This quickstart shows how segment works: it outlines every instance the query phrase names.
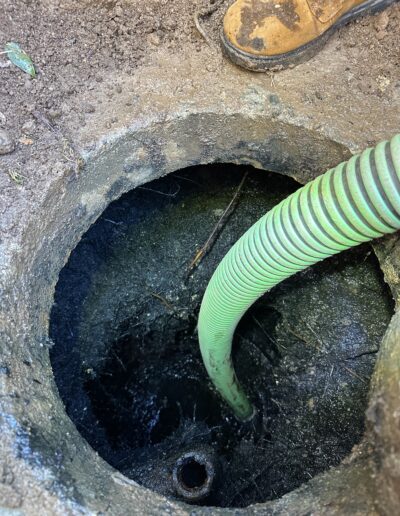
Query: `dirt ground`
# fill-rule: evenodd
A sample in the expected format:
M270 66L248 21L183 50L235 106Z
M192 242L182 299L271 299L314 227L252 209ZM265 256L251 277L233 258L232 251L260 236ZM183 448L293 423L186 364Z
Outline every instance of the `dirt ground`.
M120 78L134 77L136 70L145 65L162 63L167 68L172 55L200 53L212 46L213 53L222 54L219 45L219 32L223 15L231 0L152 0L145 2L138 0L122 1L106 0L38 0L0 0L0 48L10 41L18 42L31 57L36 67L37 76L34 80L9 63L5 55L0 55L0 130L6 131L13 152L1 158L0 191L21 183L26 179L24 171L34 160L43 163L43 150L51 143L43 140L50 124L70 140L88 124L108 130L118 129L123 122L123 110L116 112L114 107L119 95L125 110L131 110L136 95L120 96L124 88ZM344 70L347 91L360 91L368 103L368 98L383 98L388 102L400 94L400 55L397 29L400 23L400 5L396 3L381 14L360 19L336 32L329 44L329 53L335 52L348 63ZM327 99L330 104L347 101L339 92L335 98L329 88L336 80L334 75L311 87L313 70L306 67L295 78L296 88L302 103L310 108ZM226 58L218 62L202 59L199 65L216 74L222 69L230 66ZM271 84L280 77L291 80L290 71L271 74ZM142 78L135 77L138 93L143 94L142 88L149 87ZM74 149L68 148L66 163L75 154ZM200 68L193 72L193 83L202 73ZM203 35L197 30L195 18L202 29ZM171 61L171 72L177 66Z
M31 79L14 66L7 66L6 56L0 56L0 126L8 131L16 143L18 153L23 161L24 147L29 146L29 137L38 137L33 114L37 109L61 126L69 110L79 110L81 125L93 112L94 106L89 103L77 106L73 99L82 92L92 90L106 78L114 77L113 86L108 92L109 99L120 93L119 72L134 73L135 69L150 59L153 52L160 49L179 53L180 49L192 45L197 52L207 43L196 27L196 16L212 44L218 45L218 35L222 17L230 1L212 0L151 0L144 2L140 0L121 1L107 0L1 0L0 47L9 41L17 41L32 58L38 72L37 79ZM339 31L333 38L336 50L358 48L349 61L349 69L357 62L357 73L351 76L352 87L369 95L378 96L394 94L400 90L400 54L397 29L400 23L400 5L393 5L381 14L360 19Z

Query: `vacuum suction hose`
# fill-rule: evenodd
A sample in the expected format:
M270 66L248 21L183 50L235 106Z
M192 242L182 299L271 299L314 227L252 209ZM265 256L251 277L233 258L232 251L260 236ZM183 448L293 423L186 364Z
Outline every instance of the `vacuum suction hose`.
M283 280L315 263L349 248L396 231L400 228L400 135L396 135L390 142L385 141L320 176L300 189L276 206L251 227L230 250L221 262L210 280L201 305L198 326L200 347L204 363L212 382L240 420L248 420L253 416L254 408L237 380L231 358L232 339L236 326L247 309L262 295Z

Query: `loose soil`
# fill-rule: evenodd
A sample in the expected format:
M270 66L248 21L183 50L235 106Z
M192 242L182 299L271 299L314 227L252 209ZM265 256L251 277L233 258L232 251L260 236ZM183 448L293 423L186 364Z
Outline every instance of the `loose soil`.
M218 48L219 32L223 15L231 1L209 0L152 0L145 2L141 0L118 1L112 0L0 0L0 49L9 41L17 41L33 59L38 73L37 79L31 79L14 66L8 66L6 57L0 55L0 127L5 127L17 141L25 133L37 133L40 129L28 125L37 122L32 114L39 110L60 126L71 109L81 113L80 120L83 125L92 112L92 104L76 105L74 100L81 92L94 90L105 79L115 78L109 85L108 97L119 95L120 87L118 77L120 73L134 73L136 68L150 59L153 52L160 49L166 52L178 52L182 47L192 46L195 53L207 44L197 29L194 20L195 13L210 41ZM397 94L400 88L399 75L400 58L397 29L400 23L400 5L395 4L379 15L365 17L340 30L334 37L335 50L353 49L348 64L357 63L357 72L352 78L352 87L374 96ZM27 143L18 142L18 150L22 157ZM28 123L27 129L22 129Z

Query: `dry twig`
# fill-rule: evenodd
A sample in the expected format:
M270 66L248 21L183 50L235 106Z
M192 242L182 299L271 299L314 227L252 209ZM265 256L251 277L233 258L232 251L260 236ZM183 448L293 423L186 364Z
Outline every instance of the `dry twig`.
M45 114L39 111L35 110L32 114L37 121L38 122L46 127L55 134L62 144L63 148L62 156L69 162L73 164L73 167L76 174L81 170L84 164L84 161L79 152L75 147L72 141L65 137L61 130L52 123Z
M210 15L218 9L219 5L223 0L217 1L217 0L213 3L210 3L206 10L202 11L198 10L194 13L193 17L196 28L200 34L204 39L211 49L218 50L218 47L214 43L209 37L201 25L200 19Z
M167 299L161 295L154 292L151 292L151 296L159 300L165 306L169 309L169 310L174 311L174 308L171 303L169 303Z
M361 376L351 369L347 367L342 364L342 367L350 374L361 381L361 382L365 384L367 383L366 379Z
M221 216L211 233L204 245L199 249L193 259L190 263L188 269L188 276L192 273L195 268L197 268L200 263L207 253L211 250L217 239L221 231L228 221L237 206L239 200L239 196L242 189L245 181L248 175L248 171L246 171L238 187L235 192L233 197Z

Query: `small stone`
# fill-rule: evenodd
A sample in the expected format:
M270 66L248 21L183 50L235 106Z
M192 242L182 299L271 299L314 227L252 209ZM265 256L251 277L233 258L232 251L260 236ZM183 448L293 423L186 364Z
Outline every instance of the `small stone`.
M220 208L216 208L218 209L214 209L213 212L214 216L219 218L223 215L224 211L224 209Z
M91 104L87 102L82 104L82 109L84 113L88 113L88 114L96 112L95 111L95 107Z
M13 152L13 151L15 147L14 143L11 138L9 134L9 133L4 130L0 130L0 155L4 155Z
M381 31L377 32L375 36L378 41L382 41L388 34L388 32L386 31Z
M390 79L388 78L383 75L379 75L376 80L379 89L382 93L385 92L390 85L391 83Z
M376 18L374 24L374 26L377 32L380 32L385 31L388 26L390 20L389 15L387 11L382 11Z
M6 115L5 117L4 113L0 112L0 127L4 126L6 123Z
M35 122L32 120L28 120L30 121L25 122L22 127L22 133L25 135L31 135L35 132L36 126Z
M24 107L27 114L33 114L36 110L37 108L35 103L29 103L29 105L24 104L26 105Z
M161 42L160 37L155 33L150 33L147 38L149 43L155 46L159 46Z
M280 105L280 99L278 95L273 93L271 93L270 95L269 93L268 99L270 103L270 104L275 106Z
M33 144L33 140L30 138L25 137L27 136L23 136L18 140L20 144L27 145L31 145Z
M67 86L66 91L65 91L67 95L72 95L75 93L75 89L74 86Z
M117 6L117 8L116 6L114 12L116 16L122 16L123 14L123 10L121 6Z
M323 100L323 95L321 91L317 90L315 92L315 97L319 100Z
M80 114L78 118L79 122L79 125L82 127L84 127L86 124L85 116L82 114Z
M69 114L71 111L71 106L68 104L64 104L62 107L62 112L65 114Z
M115 89L115 90L118 94L122 93L122 87L119 85L117 85Z
M61 111L53 109L50 109L48 112L48 117L53 120L54 120L60 117L61 115Z
M10 376L10 370L8 366L3 364L0 364L0 374L3 375Z

